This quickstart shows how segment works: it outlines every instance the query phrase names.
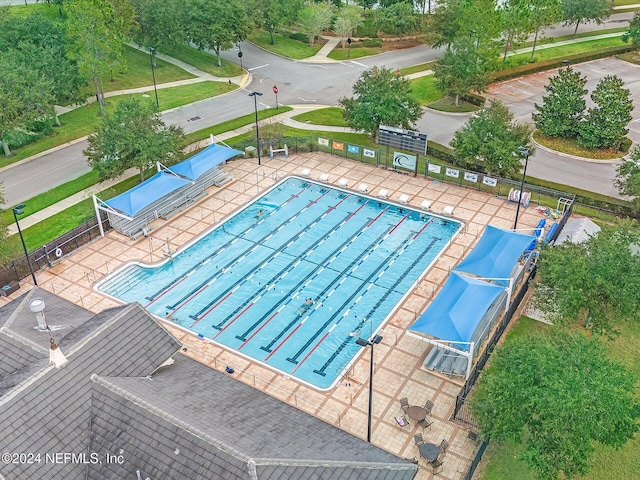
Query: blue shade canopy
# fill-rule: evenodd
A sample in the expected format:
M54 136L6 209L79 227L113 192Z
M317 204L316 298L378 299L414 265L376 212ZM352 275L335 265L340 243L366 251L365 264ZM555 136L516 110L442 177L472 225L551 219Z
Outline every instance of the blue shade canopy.
M175 190L191 182L168 173L160 172L129 190L105 202L109 206L131 217L143 209L159 199L169 194Z
M427 309L408 330L429 335L447 341L469 342L482 318L495 300L505 288L497 285L467 277L456 272L452 272L439 293L432 302ZM459 345L458 347L467 350L469 346Z
M485 278L506 278L510 277L514 267L522 254L531 242L536 240L535 236L502 229L493 226L487 225L482 237L468 255L456 266L454 270L467 273ZM500 284L507 284L507 280L500 280Z
M213 168L235 156L244 152L216 144L212 144L195 155L169 168L172 171L177 174L193 180L195 180L208 171Z

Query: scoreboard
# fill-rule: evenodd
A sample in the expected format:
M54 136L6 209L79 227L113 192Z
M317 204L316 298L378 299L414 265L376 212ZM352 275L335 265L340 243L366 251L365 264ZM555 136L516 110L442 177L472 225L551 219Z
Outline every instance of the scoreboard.
M423 133L392 127L380 125L378 135L378 141L380 145L421 154L426 154L427 146L427 135Z

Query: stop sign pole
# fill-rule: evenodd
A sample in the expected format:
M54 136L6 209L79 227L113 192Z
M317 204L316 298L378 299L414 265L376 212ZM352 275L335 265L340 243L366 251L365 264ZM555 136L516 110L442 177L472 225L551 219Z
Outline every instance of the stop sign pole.
M278 111L278 98L277 100L278 89L276 85L273 86L273 91L275 95L276 103L276 108Z

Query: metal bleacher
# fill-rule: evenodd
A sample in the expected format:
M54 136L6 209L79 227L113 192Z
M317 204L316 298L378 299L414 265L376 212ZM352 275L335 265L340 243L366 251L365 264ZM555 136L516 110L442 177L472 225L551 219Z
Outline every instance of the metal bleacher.
M111 211L107 211L108 218L111 225L116 231L132 239L136 239L149 231L148 224L159 218L166 219L188 207L207 194L206 189L212 186L220 186L233 179L230 175L220 167L215 167L205 173L195 180L177 189L145 207L135 214L132 219L125 218Z

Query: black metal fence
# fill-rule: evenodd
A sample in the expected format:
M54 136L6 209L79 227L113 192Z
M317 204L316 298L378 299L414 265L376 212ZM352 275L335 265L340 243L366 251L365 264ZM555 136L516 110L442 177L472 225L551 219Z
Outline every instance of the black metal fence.
M50 267L54 261L70 253L100 236L97 218L93 218L43 246L33 251L29 252L29 260L35 271L45 267ZM8 284L11 281L18 281L29 276L30 272L27 257L23 255L9 263L0 267L0 285ZM105 213L101 211L101 219L104 231L111 229Z
M473 458L471 463L467 471L463 477L463 480L471 480L481 460L488 445L489 441L482 441L479 447L476 451Z

